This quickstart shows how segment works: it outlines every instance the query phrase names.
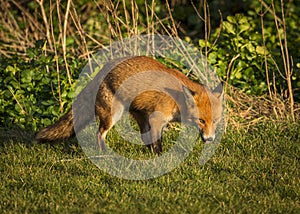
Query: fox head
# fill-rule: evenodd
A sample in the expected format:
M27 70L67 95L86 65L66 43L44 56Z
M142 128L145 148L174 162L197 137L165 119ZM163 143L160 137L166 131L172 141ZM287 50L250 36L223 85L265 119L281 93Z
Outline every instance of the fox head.
M213 91L209 91L209 90L203 87L200 88L201 90L194 91L190 89L183 85L183 93L185 98L187 110L186 120L191 124L197 127L200 133L201 137L204 142L209 142L215 140L215 134L216 128L222 117L223 108L222 104L223 98L223 87L221 82Z

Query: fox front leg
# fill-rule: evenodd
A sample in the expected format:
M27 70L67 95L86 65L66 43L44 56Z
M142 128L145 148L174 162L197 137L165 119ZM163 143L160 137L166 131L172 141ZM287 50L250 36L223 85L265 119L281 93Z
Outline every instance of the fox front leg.
M161 138L159 139L152 144L151 147L152 145L152 149L154 153L154 154L161 155L162 153L162 149L161 140L162 142Z
M156 111L152 113L149 118L151 136L152 138L152 143L151 145L154 153L160 155L162 152L162 132L163 128L166 124L165 116L162 112L158 111Z

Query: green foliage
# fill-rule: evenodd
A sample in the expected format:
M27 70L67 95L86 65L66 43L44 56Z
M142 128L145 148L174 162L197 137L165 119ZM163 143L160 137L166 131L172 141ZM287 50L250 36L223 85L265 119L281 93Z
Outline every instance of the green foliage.
M198 38L203 36L203 20L197 19L197 15L192 6L187 4L176 6L176 1L170 5L175 22L181 22L185 30L178 34L185 33L193 39L197 38L200 50L204 53L208 46L208 61L216 68L218 75L231 84L248 93L259 95L266 93L268 84L266 75L268 74L271 88L275 88L282 94L287 94L287 85L284 72L280 44L283 39L283 29L280 23L279 30L282 39L279 40L274 22L274 14L270 13L259 1L243 1L243 5L237 1L224 1L232 3L227 5L219 1L211 1L211 13L212 34L207 42ZM0 126L11 126L16 125L26 128L35 130L39 127L48 125L58 118L71 104L73 93L72 87L69 83L64 60L62 56L61 34L59 26L63 25L58 17L57 7L50 8L50 2L46 0L43 6L48 22L53 30L53 41L37 41L36 47L28 48L26 53L22 57L15 55L11 58L6 55L0 55L0 117ZM171 28L173 23L167 17L169 12L163 0L155 2L154 11L159 18L150 17L152 4L149 4L146 11L145 1L112 1L113 5L95 4L87 0L81 0L71 7L79 14L90 14L80 16L80 20L85 37L86 43L83 42L81 36L77 33L79 29L74 27L71 16L69 18L68 32L66 36L67 59L72 81L77 78L83 61L76 58L79 54L86 54L87 48L100 46L107 43L112 39L119 39L136 33L161 32L158 28L164 28L161 23ZM293 60L292 69L292 81L295 100L300 101L300 58L298 53L300 48L300 29L297 24L300 11L300 7L296 7L294 0L285 3L285 12L286 26L289 54ZM7 41L20 41L20 35L26 35L31 32L30 23L22 13L33 14L34 20L42 27L44 23L41 7L36 1L27 1L22 3L23 11L17 7L13 6L9 7L19 32L13 35L6 24L0 26L3 31L4 39L0 38L0 46ZM218 24L220 18L216 9L221 8L225 19L220 28L214 29ZM19 43L14 43L10 46L6 44L4 49L10 53L20 51L15 48ZM276 15L281 20L280 1L275 1ZM263 42L260 16L263 11L265 48ZM67 2L60 2L59 6L61 15L65 13ZM182 63L179 56L177 62L169 63L163 59L170 67ZM229 14L233 7L243 14ZM56 56L49 47L51 42L53 47L56 43ZM45 34L46 28L42 28L40 37ZM266 0L267 5L271 5L271 0ZM202 14L203 4L198 11ZM27 40L23 43L30 44L33 42ZM37 38L32 35L25 38ZM106 11L105 16L100 11ZM100 42L95 44L95 40Z
M247 93L259 95L264 94L267 90L268 83L274 90L274 88L281 93L287 91L287 85L280 41L284 46L284 29L283 27L280 1L274 1L275 6L276 16L263 7L259 1L253 2L249 2L249 8L246 14L238 14L227 16L219 29L218 27L211 36L209 41L199 40L199 45L203 53L207 45L209 51L208 56L208 61L216 68L219 75L233 85L240 88ZM286 3L284 9L285 11L286 33L288 50L291 62L292 80L292 85L294 89L294 98L299 101L300 73L299 65L300 60L298 52L300 47L300 29L296 25L300 11L293 1ZM278 32L274 20L276 19L280 20L278 26ZM267 82L267 74L269 77L269 82ZM262 19L260 14L264 14ZM262 27L262 21L263 19L263 30ZM266 3L271 4L267 0ZM263 40L265 40L265 47Z
M220 37L216 46L212 46L213 40L207 43L203 40L199 40L199 45L203 52L206 45L211 49L210 53L208 55L208 62L217 67L217 72L219 76L226 80L227 76L230 78L227 81L231 84L240 88L247 93L256 94L260 95L267 90L265 75L264 58L264 51L269 56L269 52L261 44L262 39L260 34L256 29L256 23L250 18L240 14L233 16L228 16L226 21L223 22L222 29L218 29L213 36L212 39L217 38L221 31Z
M295 92L294 96L296 100L300 101L300 69L297 65L300 61L299 48L300 50L300 29L298 25L299 20L300 8L297 1L284 1L284 17L286 26L284 30L283 26L283 20L281 8L281 1L276 1L266 0L265 3L271 6L273 1L278 22L279 32L277 32L276 26L274 20L274 14L268 13L263 17L266 45L278 67L280 70L280 74L277 68L272 70L270 69L270 74L274 74L274 78L278 81L276 86L280 92L284 92L287 88L286 82L284 78L282 78L282 74L285 75L284 66L282 58L282 54L280 46L280 41L284 44L284 32L286 32L288 50L291 63L292 76L291 76L293 88L294 88ZM260 5L259 1L251 1L250 6L251 9L248 13L259 26L261 23L260 18L260 14L268 10L264 7L262 11L260 11Z
M30 48L27 50L28 60L15 56L12 58L5 58L0 56L0 89L0 102L1 106L0 111L0 126L4 127L7 126L16 125L22 128L32 129L36 130L39 126L45 126L49 125L63 113L61 109L66 110L69 105L72 101L72 88L68 82L68 80L65 68L65 63L62 59L55 60L55 54L45 54L42 48L44 44L44 41L38 41L35 48ZM74 58L69 57L68 62L71 70L80 71L80 61ZM59 70L59 74L56 70L56 64L58 64ZM73 75L76 75L75 71Z

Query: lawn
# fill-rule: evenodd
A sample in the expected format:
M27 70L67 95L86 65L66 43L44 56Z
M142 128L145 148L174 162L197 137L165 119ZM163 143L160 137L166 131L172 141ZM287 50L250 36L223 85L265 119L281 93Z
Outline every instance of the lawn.
M300 213L300 121L296 123L282 122L275 123L269 122L261 122L246 128L228 127L214 156L204 165L199 165L199 157L201 153L202 145L199 141L187 159L178 167L169 173L154 179L137 181L121 179L110 175L96 167L85 155L75 139L56 145L34 143L30 134L22 137L20 133L10 137L7 131L1 133L0 144L0 213L7 213L168 213ZM130 151L137 154L144 153L149 156L150 151L140 147ZM112 132L111 138L115 138Z

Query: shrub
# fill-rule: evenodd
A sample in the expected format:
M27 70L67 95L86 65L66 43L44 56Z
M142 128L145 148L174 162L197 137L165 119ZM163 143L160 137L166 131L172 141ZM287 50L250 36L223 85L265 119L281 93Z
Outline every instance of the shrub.
M50 124L62 114L68 107L71 103L72 97L73 95L72 88L68 82L64 61L61 59L56 59L55 55L51 54L45 54L41 46L44 41L38 41L35 48L30 48L27 50L28 60L15 56L12 58L8 58L0 57L0 88L2 89L0 92L0 102L1 106L0 115L0 126L5 127L14 124L22 128L36 129L41 126L46 126ZM80 71L80 67L83 62L72 57L68 57L68 62L71 70ZM55 70L57 65L59 67L59 71ZM73 77L79 74L74 72Z

